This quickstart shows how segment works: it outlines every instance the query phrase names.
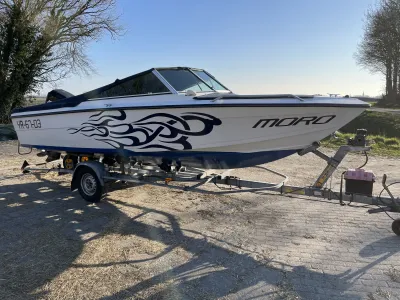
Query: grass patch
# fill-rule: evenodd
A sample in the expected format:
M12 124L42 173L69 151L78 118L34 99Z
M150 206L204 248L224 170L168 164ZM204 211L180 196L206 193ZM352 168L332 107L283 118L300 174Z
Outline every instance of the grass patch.
M366 111L346 125L340 129L341 132L348 133L355 133L357 129L367 129L368 133L372 135L389 137L400 138L400 114L396 114L386 113L371 111Z
M380 136L376 136L374 139L375 143L380 144L385 144L385 138Z
M389 146L392 145L399 145L399 139L395 138L386 138L385 140L384 138L384 143Z
M366 139L373 141L371 153L376 155L385 156L396 157L400 157L400 138L389 137L373 135L368 135ZM335 148L337 149L339 146L347 144L347 139L354 137L354 133L338 133L336 139L328 137L322 141L322 145L326 147Z
M400 109L400 104L396 103L386 103L380 101L376 102L373 106L382 108L399 109Z

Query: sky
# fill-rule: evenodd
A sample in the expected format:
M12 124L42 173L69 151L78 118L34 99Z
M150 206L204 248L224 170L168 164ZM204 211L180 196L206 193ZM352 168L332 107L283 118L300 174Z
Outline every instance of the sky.
M76 94L90 90L153 67L188 66L205 69L235 93L248 94L270 93L319 94L333 93L376 96L382 93L384 86L383 77L378 74L374 75L356 65L354 54L363 34L365 12L376 4L376 0L189 0L117 0L117 12L120 16L119 22L125 29L125 34L114 41L106 35L99 41L90 43L87 48L87 53L97 71L89 77L74 75L58 83L57 87ZM46 86L41 93L46 94L51 88Z

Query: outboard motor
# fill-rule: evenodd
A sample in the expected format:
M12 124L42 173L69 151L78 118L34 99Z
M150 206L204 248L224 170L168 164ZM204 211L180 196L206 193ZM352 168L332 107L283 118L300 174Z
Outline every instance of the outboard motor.
M69 98L74 96L74 95L64 90L60 89L54 89L48 93L46 99L46 103L65 99Z

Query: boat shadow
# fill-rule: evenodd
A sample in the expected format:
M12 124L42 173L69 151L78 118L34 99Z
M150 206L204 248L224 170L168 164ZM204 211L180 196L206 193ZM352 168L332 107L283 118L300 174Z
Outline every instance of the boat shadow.
M99 205L87 205L77 193L71 194L68 185L41 179L41 181L0 186L0 254L0 299L30 298L34 299L46 297L46 292L36 292L49 282L71 267L80 268L96 268L141 263L151 260L155 262L179 247L192 254L191 258L182 264L172 265L168 271L162 272L103 299L135 298L138 294L151 295L143 298L154 299L172 298L183 299L215 299L230 295L240 299L267 298L278 298L284 295L293 295L306 299L313 299L319 295L323 298L325 282L334 282L339 288L330 290L330 298L353 299L362 299L358 295L348 292L347 296L342 294L353 285L353 279L367 270L369 266L355 273L349 270L340 274L329 274L317 272L302 266L291 266L268 259L255 259L249 252L239 251L240 246L221 241L231 247L226 248L216 243L200 232L190 232L182 229L176 217L168 212L121 201L114 200L109 196ZM107 262L100 264L75 263L87 242L112 233L128 236L132 235L164 244L167 248L148 259ZM147 214L160 215L166 220L172 230L140 221L140 217ZM116 207L116 204L141 210L135 217L128 216ZM305 286L303 278L316 282L315 286ZM365 257L374 254L364 250L360 255ZM113 227L109 225L116 221L123 226ZM166 288L159 289L160 283L168 283ZM192 237L193 233L202 238ZM389 257L385 255L382 259Z
M154 209L149 209L138 205L118 202L122 205L144 210L148 213L160 214L168 218L173 231L155 227L132 220L131 225L124 228L123 234L134 235L160 242L168 246L163 256L178 246L193 254L193 259L187 262L141 282L104 299L122 298L127 299L168 281L172 279L176 283L151 295L146 299L218 299L222 297L231 295L234 299L256 299L260 298L283 299L328 299L362 299L364 297L349 291L346 295L342 294L352 287L355 281L370 269L400 251L394 247L386 251L381 249L378 254L376 249L371 252L377 245L381 246L389 242L398 246L399 242L395 236L382 239L365 246L358 254L362 257L368 257L382 254L382 250L385 254L359 270L350 269L338 274L321 273L300 265L290 265L267 258L262 260L254 259L252 253L238 246L223 240L218 241L240 251L234 251L217 245L209 240L209 236L197 231L182 229L173 215ZM202 239L189 237L183 233L188 232L202 236ZM314 282L315 286L304 287L304 282ZM103 265L81 265L81 267L100 267ZM140 261L125 261L119 263L136 263ZM154 258L160 258L160 254Z
M8 176L0 180L0 299L38 299L46 296L44 292L37 292L37 290L69 268L81 253L86 242L98 236L119 212L112 205L104 204L97 206L91 206L84 202L77 193L71 194L69 187L42 178L38 181L20 181L18 174L10 185L7 181L13 177Z

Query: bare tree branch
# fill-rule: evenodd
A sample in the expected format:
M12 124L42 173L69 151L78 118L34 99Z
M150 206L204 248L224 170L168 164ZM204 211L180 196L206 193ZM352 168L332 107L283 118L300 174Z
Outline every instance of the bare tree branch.
M378 6L374 9L372 9L366 13L366 19L363 39L359 45L355 56L356 62L362 67L373 73L382 73L386 78L386 93L393 102L400 89L399 82L400 72L399 74L400 66L400 0L381 0Z
M0 95L0 117L8 114L11 108L19 106L23 101L23 96L44 83L51 83L66 77L71 73L88 74L94 72L91 61L86 54L86 48L89 42L97 40L107 33L112 39L122 35L122 29L117 24L118 17L115 13L116 0L0 0Z

